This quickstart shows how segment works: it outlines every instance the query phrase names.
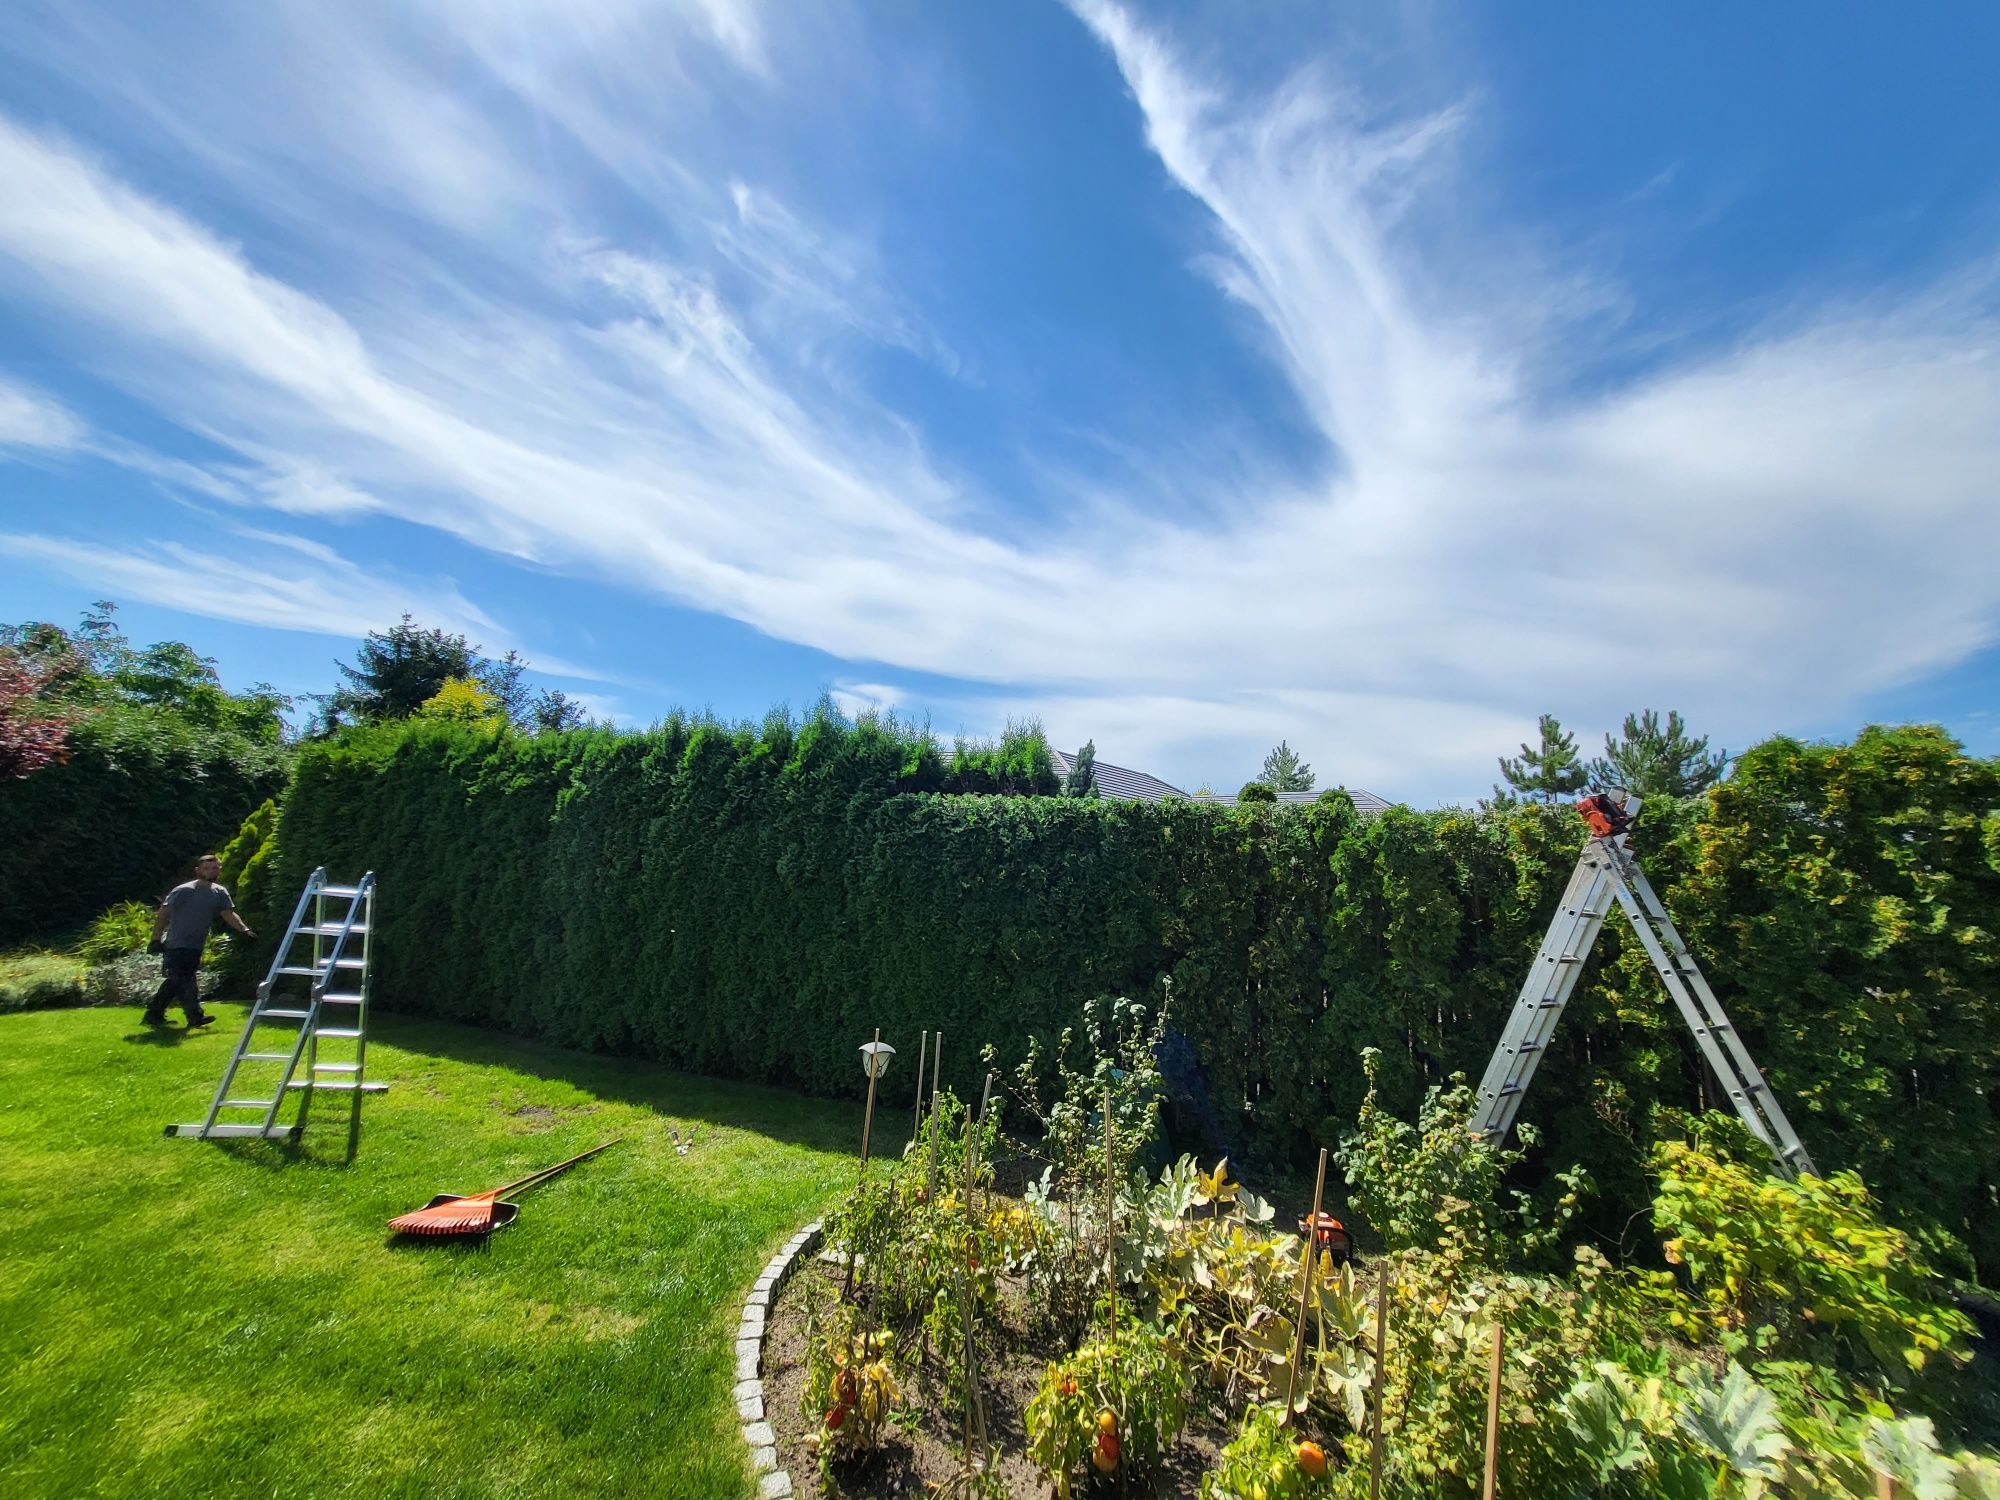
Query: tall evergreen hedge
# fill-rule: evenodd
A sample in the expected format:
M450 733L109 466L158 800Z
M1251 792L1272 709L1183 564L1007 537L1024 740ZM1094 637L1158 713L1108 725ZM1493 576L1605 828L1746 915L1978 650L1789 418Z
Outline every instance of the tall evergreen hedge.
M70 732L67 760L0 786L0 944L74 929L121 899L155 900L172 884L191 877L194 857L228 842L247 813L286 785L287 752L281 745L225 729L201 727L165 707L115 702L90 712Z
M1348 1129L1361 1096L1360 1049L1382 1048L1385 1085L1407 1113L1426 1084L1483 1066L1582 841L1568 810L1357 814L1338 794L1306 808L953 795L963 775L909 735L824 718L745 731L675 721L642 735L590 730L531 738L458 726L411 724L364 730L302 750L280 827L272 903L287 906L310 866L380 875L379 992L388 1004L696 1069L841 1094L858 1087L857 1045L876 1028L908 1051L922 1027L945 1032L946 1082L969 1086L980 1042L1016 1059L1033 1032L1052 1038L1095 993L1171 994L1173 1012L1237 1143L1294 1157ZM1970 759L1940 730L1870 730L1846 747L1772 741L1744 755L1733 779L1699 801L1649 803L1636 838L1658 885L1821 1165L1858 1167L1895 1208L1974 1245L1996 1243L2000 1170L2000 762ZM1637 1174L1656 1106L1706 1103L1697 1055L1622 919L1610 921L1522 1116L1542 1128L1548 1160L1589 1164L1612 1202L1643 1201ZM907 1103L916 1069L903 1066L885 1087Z

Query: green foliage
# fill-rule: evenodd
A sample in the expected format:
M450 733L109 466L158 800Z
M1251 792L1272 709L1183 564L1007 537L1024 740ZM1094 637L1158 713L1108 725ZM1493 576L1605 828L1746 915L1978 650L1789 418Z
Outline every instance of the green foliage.
M1284 740L1272 749L1265 758L1258 780L1276 791L1308 791L1312 789L1315 778L1311 769Z
M1703 793L1721 778L1729 759L1727 752L1708 753L1708 737L1690 737L1677 711L1670 711L1664 726L1650 708L1639 715L1626 715L1619 738L1605 737L1605 756L1589 763L1588 780L1592 786L1624 788L1644 798L1662 795L1685 797Z
M244 695L223 690L212 663L176 641L135 649L117 628L111 604L100 602L75 631L39 622L0 627L0 646L31 665L42 681L37 712L58 712L69 724L65 757L20 780L0 780L0 892L0 941L73 929L121 899L152 901L189 874L192 858L223 840L250 807L281 788L288 768L281 713L290 702L261 685Z
M76 948L76 955L88 965L108 964L133 953L143 953L149 943L154 923L155 907L140 902L128 901L115 904L92 920Z
M1704 1143L1667 1140L1656 1145L1653 1159L1660 1186L1652 1212L1670 1262L1683 1266L1705 1307L1702 1315L1676 1315L1684 1331L1748 1332L1755 1347L1777 1356L1811 1353L1827 1340L1859 1342L1861 1350L1839 1350L1840 1361L1919 1370L1934 1353L1963 1360L1970 1320L1941 1298L1939 1281L1908 1236L1884 1223L1861 1180L1851 1172L1787 1181L1761 1172Z
M1201 1477L1200 1492L1204 1500L1311 1500L1336 1494L1336 1479L1330 1475L1326 1450L1318 1443L1280 1425L1282 1407L1253 1406L1236 1436L1223 1448L1216 1466Z
M1298 1161L1351 1129L1369 1086L1356 1059L1379 1048L1378 1106L1412 1120L1428 1088L1483 1069L1585 835L1570 809L1529 805L1494 814L1392 810L1364 821L1344 799L1235 815L1200 803L948 795L992 780L990 764L954 762L916 729L818 711L752 728L673 718L650 731L496 736L462 726L410 723L366 728L302 748L280 821L277 889L294 893L312 866L383 880L378 993L389 1003L701 1070L854 1097L854 1047L878 1026L900 1047L926 1028L946 1031L945 1084L968 1097L984 1077L972 1042L992 1038L1001 1070L1058 1041L1084 996L1174 994L1173 1016L1239 1155ZM1849 747L1760 746L1702 800L1651 799L1633 837L1656 885L1818 1161L1860 1169L1898 1224L1938 1226L1947 1268L1963 1272L2000 1240L2000 1012L1993 997L2000 875L1989 861L1985 820L2000 803L2000 763L1970 758L1937 730L1870 731ZM1537 1160L1580 1164L1598 1186L1591 1227L1613 1242L1652 1193L1644 1175L1660 1109L1704 1106L1699 1056L1622 918L1609 920L1522 1112L1541 1139ZM885 1079L882 1102L909 1109L914 1067Z
M79 1004L83 998L84 965L73 956L43 950L31 949L0 956L0 1012Z
M448 680L416 710L416 716L425 720L466 724L489 729L503 728L508 722L499 697L469 677L455 677Z
M488 664L464 635L417 625L407 612L399 623L382 632L370 631L357 650L354 664L336 663L344 685L319 699L324 727L330 729L344 723L367 723L413 715L449 681L474 677Z
M1371 1047L1363 1051L1363 1072L1369 1083L1354 1133L1344 1139L1336 1157L1349 1182L1353 1201L1389 1249L1455 1250L1495 1265L1533 1256L1555 1244L1576 1214L1590 1185L1577 1168L1555 1176L1562 1190L1550 1214L1539 1222L1527 1194L1515 1193L1511 1214L1500 1206L1500 1185L1525 1155L1469 1136L1467 1127L1477 1096L1459 1075L1447 1087L1427 1089L1416 1124L1405 1123L1383 1107L1377 1097L1382 1055ZM1532 1126L1521 1127L1522 1145L1532 1147L1538 1138Z
M1076 797L1092 797L1098 794L1094 770L1095 752L1093 740L1086 742L1073 758L1070 770L1063 780L1061 795Z
M1271 785L1262 781L1253 781L1245 784L1239 789L1236 800L1239 805L1254 804L1274 804L1278 802L1276 791Z
M1539 739L1537 745L1521 744L1519 757L1499 759L1499 766L1508 791L1495 787L1495 799L1503 804L1512 800L1510 793L1546 804L1573 796L1586 785L1586 768L1578 755L1574 735L1564 731L1554 714L1542 714L1538 721Z
M1066 1359L1049 1365L1025 1415L1030 1457L1055 1486L1059 1496L1068 1496L1076 1478L1090 1473L1144 1475L1155 1469L1186 1423L1189 1394L1183 1353L1170 1333L1135 1324L1119 1331L1117 1336L1089 1344Z

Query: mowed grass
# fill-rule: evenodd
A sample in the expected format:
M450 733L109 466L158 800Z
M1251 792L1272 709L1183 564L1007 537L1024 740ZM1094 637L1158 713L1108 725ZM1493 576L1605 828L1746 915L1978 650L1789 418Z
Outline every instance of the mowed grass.
M761 1262L848 1185L860 1108L672 1073L651 1064L560 1051L468 1028L384 1015L371 1033L370 1075L393 1085L364 1103L359 1153L347 1162L346 1099L322 1094L301 1145L164 1139L165 1124L200 1119L242 1022L242 1007L223 1005L210 1032L147 1034L133 1010L69 1010L0 1015L0 1492L10 1496L708 1496L739 1500L754 1493L732 1403L734 1325ZM392 1242L384 1222L443 1191L480 1192L617 1135L625 1142L526 1195L520 1219L484 1245ZM668 1126L697 1133L689 1155L676 1155Z

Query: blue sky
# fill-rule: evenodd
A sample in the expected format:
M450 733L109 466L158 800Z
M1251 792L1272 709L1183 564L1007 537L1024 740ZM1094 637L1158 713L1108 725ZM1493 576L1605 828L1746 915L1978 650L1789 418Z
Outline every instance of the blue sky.
M727 0L147 6L25 3L0 36L0 617L73 619L92 598L117 599L133 636L190 640L240 683L320 690L361 633L407 612L529 657L542 679L634 724L677 704L745 717L831 692L977 736L1018 717L1183 785L1234 788L1282 735L1331 782L1422 802L1476 796L1544 709L1594 740L1629 709L1672 707L1731 747L1773 732L1845 736L1870 719L1942 719L1983 754L2000 745L2000 96L2000 10L1448 6L764 5Z

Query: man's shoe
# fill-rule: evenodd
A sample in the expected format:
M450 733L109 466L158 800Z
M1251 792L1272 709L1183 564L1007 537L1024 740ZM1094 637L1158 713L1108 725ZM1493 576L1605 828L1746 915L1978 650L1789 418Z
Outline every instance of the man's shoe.
M206 1026L214 1023L216 1018L205 1013L201 1013L189 1018L187 1024L190 1029Z
M152 1012L148 1011L142 1017L142 1024L149 1026L161 1026L166 1025L168 1019L164 1012Z

